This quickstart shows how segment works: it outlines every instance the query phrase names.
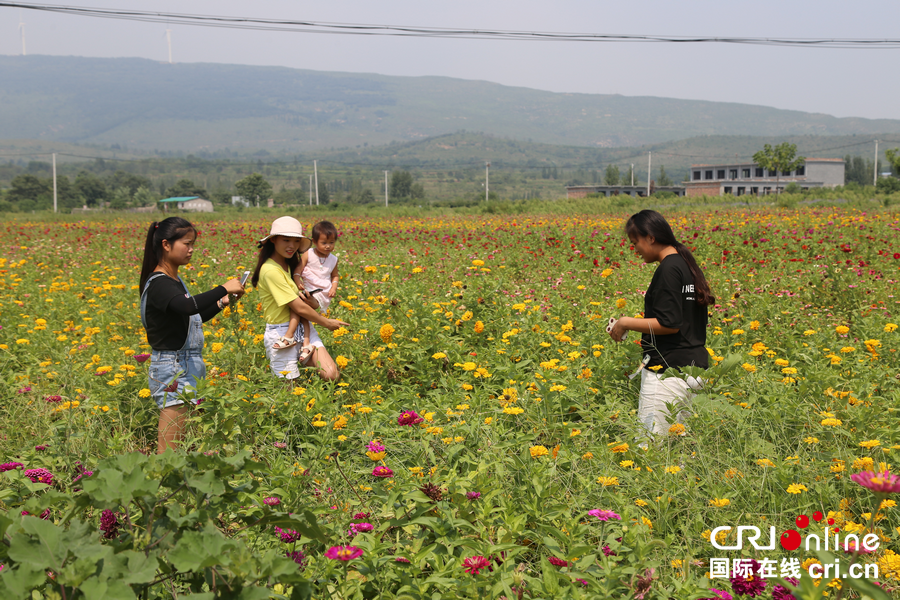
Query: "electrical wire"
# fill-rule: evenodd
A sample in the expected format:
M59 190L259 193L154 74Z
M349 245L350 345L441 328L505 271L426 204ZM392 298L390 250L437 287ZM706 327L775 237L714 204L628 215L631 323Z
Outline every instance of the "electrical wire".
M484 39L508 41L577 42L610 43L709 43L812 48L872 49L900 49L900 39L850 38L790 38L697 36L555 32L455 28L326 22L286 19L275 19L134 10L129 10L63 5L0 2L0 7L7 7L80 16L157 23L219 28L300 33L376 36L464 39Z

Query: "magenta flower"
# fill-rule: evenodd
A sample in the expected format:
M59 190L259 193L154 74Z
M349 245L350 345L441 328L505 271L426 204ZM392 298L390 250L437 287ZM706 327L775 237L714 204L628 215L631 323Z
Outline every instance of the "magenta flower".
M703 600L733 600L733 597L727 591L719 590L711 587L709 591L716 595L713 597L702 599Z
M463 562L464 569L467 573L475 575L479 574L481 570L486 569L492 570L488 559L480 555L466 558Z
M377 442L373 441L367 445L367 451L375 453L384 452L386 451L386 447Z
M46 445L39 445L35 446L35 448L36 451L44 451L46 450L48 446Z
M0 464L0 472L4 472L22 468L24 466L23 463L15 462L8 462Z
M613 511L607 510L594 509L589 511L588 510L588 514L597 518L601 521L607 521L611 519L621 520L621 516Z
M304 565L306 558L305 554L301 551L291 551L285 553L286 557L294 561L301 569Z
M382 465L379 465L373 469L372 474L373 476L381 478L390 478L394 475L393 471L389 468Z
M370 513L366 512L360 512L355 514L354 513L353 519L356 520L366 519L370 517Z
M481 493L472 491L473 492L467 492L466 497L470 500L474 500L478 499L481 495Z
M891 474L887 471L880 473L875 473L868 471L850 475L851 480L877 493L895 493L900 492L900 476Z
M348 535L352 536L358 533L371 532L374 528L373 524L366 522L361 523L352 523L349 528Z
M551 556L546 560L551 564L557 567L564 567L568 566L568 562L564 560Z
M273 506L271 507L277 506L281 504L281 500L279 498L275 497L268 497L264 498L263 503L268 506Z
M406 558L404 557L395 557L395 562L396 562L408 564L411 562Z
M299 540L301 536L299 532L292 530L284 530L278 527L275 527L275 530L278 535L283 543L293 543Z
M587 581L579 578L580 579L575 579L576 582L581 584L582 586L586 587L589 585Z
M775 585L772 596L772 600L797 600L795 596L786 588L780 585ZM785 580L793 586L796 587L800 581L795 578L786 578ZM731 600L730 596L727 600Z
M326 550L325 557L334 560L349 561L357 558L363 555L363 549L353 546L334 546Z
M39 482L51 485L53 484L54 475L46 469L40 468L35 469L31 469L24 471L24 475L30 479L35 483Z
M140 353L142 354L137 354L133 355L134 360L135 360L139 363L143 363L149 359L151 355L147 353Z
M100 530L104 532L104 539L113 539L117 537L118 533L119 523L116 513L111 510L107 509L102 512L100 522Z
M62 401L62 397L59 395L50 395L52 396L47 396L45 397L45 401L49 403L57 403Z
M739 595L744 596L755 597L763 593L767 585L767 581L759 575L760 567L759 562L754 559L749 559L751 566L749 575L732 575L730 579L733 591Z
M17 393L22 394L29 392L32 390L31 386L25 386L17 390Z
M410 410L402 412L397 421L399 425L404 426L410 426L415 425L421 423L424 419L418 415L415 411Z
M274 441L273 446L278 449L285 449L287 446L287 444L283 442L275 442Z

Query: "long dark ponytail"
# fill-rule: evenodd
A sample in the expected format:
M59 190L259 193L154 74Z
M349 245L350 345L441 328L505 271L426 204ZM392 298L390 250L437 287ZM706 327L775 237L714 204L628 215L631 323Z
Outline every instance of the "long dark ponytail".
M275 250L274 242L271 237L259 245L258 261L251 279L251 283L254 288L258 287L261 268L266 261L274 254ZM297 267L300 263L300 258L299 253L294 253L287 261L289 270L292 275Z
M158 222L151 223L147 233L139 283L139 291L142 295L147 280L163 259L163 249L162 242L166 239L170 244L180 239L192 231L196 234L196 229L190 222L183 218L173 216Z
M690 269L694 282L698 303L703 306L709 306L715 304L715 298L703 273L689 249L683 244L677 240L669 224L661 214L653 210L645 209L631 216L625 226L625 233L630 237L653 237L655 241L665 246L673 246L685 261Z

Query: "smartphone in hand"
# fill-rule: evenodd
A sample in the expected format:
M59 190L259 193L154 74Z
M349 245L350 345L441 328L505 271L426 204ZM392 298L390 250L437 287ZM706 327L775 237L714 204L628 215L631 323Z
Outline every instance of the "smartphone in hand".
M246 272L245 270L240 280L240 283L243 287L251 275L251 271L247 270Z

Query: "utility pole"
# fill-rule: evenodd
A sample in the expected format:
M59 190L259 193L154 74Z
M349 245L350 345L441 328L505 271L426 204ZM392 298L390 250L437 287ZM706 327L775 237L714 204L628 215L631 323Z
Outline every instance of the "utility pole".
M313 184L313 177L312 173L309 177L309 205L312 206Z
M319 194L317 172L317 162L318 161L314 160L314 170L315 190L316 206L319 206Z
M489 199L489 172L490 162L486 162L486 172L485 193L485 201L487 202Z
M873 170L873 185L877 185L878 171L877 167L878 167L878 141L876 138L875 143L875 154Z
M54 213L58 212L57 211L57 184L56 161L56 153L52 153L52 158L53 185L53 205Z
M384 171L385 179L385 206L388 207L388 171L386 170Z
M168 64L173 64L172 57L171 34L171 29L167 27L166 31L166 35L168 48Z
M652 152L648 152L648 168L647 191L647 196L650 197L650 183L652 175L651 167L652 165Z
M634 165L635 164L631 163L631 185L633 188L634 184Z
M21 55L26 56L25 32L25 25L22 19L22 11L20 8L20 20L19 27L21 35L21 40L22 50Z

